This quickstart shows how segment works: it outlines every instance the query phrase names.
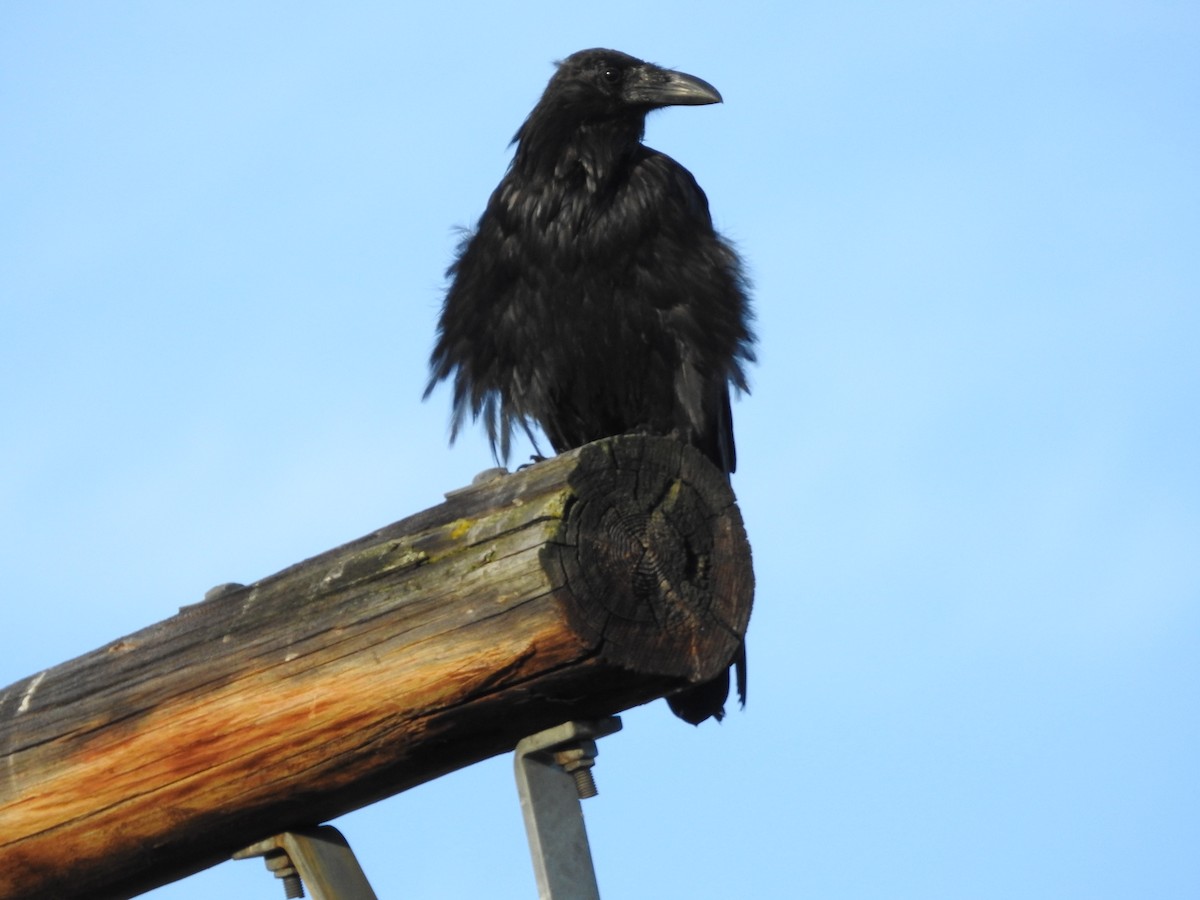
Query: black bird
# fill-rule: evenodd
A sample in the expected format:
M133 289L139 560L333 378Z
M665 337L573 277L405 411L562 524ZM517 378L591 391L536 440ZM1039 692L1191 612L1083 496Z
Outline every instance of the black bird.
M736 469L729 389L748 390L742 364L754 360L747 285L737 254L714 230L705 194L690 173L673 159L641 144L647 113L665 106L719 103L722 95L704 80L603 48L577 52L560 63L544 94L515 135L516 153L473 233L466 235L447 274L450 284L441 314L426 398L440 380L453 379L452 441L466 418L483 419L495 455L506 461L514 430L540 426L556 453L623 432L672 436L699 449L727 474ZM724 676L668 697L673 712L692 724L723 716L730 680ZM745 647L735 657L739 698L745 703Z

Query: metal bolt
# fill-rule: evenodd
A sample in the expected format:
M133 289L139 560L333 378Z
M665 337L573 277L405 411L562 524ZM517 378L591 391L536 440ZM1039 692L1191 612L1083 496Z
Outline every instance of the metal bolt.
M592 771L597 751L595 742L588 740L556 750L554 754L554 761L574 778L578 795L581 800L597 796L598 792Z
M283 876L283 883L286 900L296 900L305 896L302 882L298 874Z
M589 768L580 768L572 771L572 775L575 781L578 794L580 799L587 799L598 795L598 791L593 774Z
M302 879L285 849L270 846L269 842L261 842L235 854L235 859L259 856L263 858L266 868L278 879L282 881L287 900L298 900L305 897Z
M265 855L264 860L267 867L277 878L282 880L285 893L286 900L296 900L305 896L302 881L297 870L286 852L281 849Z

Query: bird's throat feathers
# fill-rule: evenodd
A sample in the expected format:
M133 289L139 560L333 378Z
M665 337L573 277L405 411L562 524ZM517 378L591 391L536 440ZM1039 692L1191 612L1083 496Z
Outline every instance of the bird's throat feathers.
M544 109L540 103L520 129L514 139L518 146L511 165L513 169L526 177L549 178L592 193L601 192L608 181L623 171L640 146L644 130L644 115L586 119L580 119L550 108Z

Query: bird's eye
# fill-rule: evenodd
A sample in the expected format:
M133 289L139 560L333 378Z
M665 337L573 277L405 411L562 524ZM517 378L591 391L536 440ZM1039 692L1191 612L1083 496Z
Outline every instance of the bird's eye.
M619 69L611 67L607 67L602 72L602 77L604 81L610 84L617 84L621 79L621 73Z

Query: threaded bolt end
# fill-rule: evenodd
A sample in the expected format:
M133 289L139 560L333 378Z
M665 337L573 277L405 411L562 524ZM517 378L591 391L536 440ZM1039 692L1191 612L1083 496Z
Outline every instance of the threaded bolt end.
M298 874L289 874L282 876L283 886L287 900L297 900L305 897L302 881Z
M598 791L591 768L587 767L575 768L571 773L574 779L576 786L579 799L588 799L597 796Z

